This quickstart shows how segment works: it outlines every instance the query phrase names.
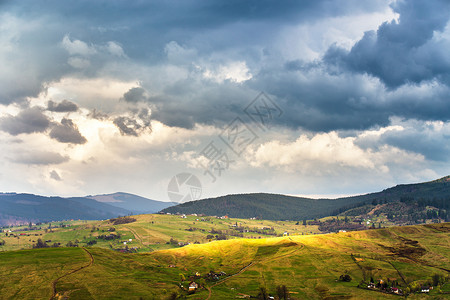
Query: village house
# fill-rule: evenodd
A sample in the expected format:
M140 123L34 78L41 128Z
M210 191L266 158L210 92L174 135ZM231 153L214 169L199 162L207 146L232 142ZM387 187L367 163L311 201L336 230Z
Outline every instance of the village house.
M195 291L199 287L197 283L193 281L192 280L189 284L189 291Z

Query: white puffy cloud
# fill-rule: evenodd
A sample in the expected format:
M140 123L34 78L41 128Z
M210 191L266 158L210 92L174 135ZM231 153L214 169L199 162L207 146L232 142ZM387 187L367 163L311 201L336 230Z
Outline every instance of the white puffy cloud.
M86 43L80 40L75 39L73 40L68 36L70 35L65 35L61 43L62 47L71 55L75 55L88 56L98 53L93 45L89 45Z

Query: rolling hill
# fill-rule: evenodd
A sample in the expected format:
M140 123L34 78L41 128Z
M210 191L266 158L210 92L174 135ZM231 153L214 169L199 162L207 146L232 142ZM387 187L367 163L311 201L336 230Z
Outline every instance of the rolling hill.
M85 198L93 199L99 202L109 204L109 205L128 210L135 214L155 213L161 210L174 205L174 203L169 202L165 202L153 200L132 194L120 192L119 193L96 195L92 196L90 195Z
M227 240L139 254L128 254L97 247L51 248L0 252L0 283L1 297L23 299L219 299L230 299L256 297L263 291L276 296L283 285L290 299L398 299L390 287L398 288L402 293L409 294L408 299L422 299L424 295L420 293L420 286L431 285L435 287L427 298L444 299L449 291L450 255L448 242L450 230L449 223L413 226L406 226L372 230L318 235L302 235L272 238ZM199 286L190 292L187 286L194 281ZM381 279L387 284L377 287ZM375 281L374 287L369 288L371 281Z
M318 218L338 214L350 209L372 203L387 203L401 201L421 201L439 208L443 208L447 209L450 202L450 175L440 179L423 183L398 185L380 192L350 197L346 197L335 199L313 199L273 194L259 193L230 195L187 202L161 210L164 213L200 214L221 216L225 215L238 218L248 218L255 217L263 219L278 220L298 220Z

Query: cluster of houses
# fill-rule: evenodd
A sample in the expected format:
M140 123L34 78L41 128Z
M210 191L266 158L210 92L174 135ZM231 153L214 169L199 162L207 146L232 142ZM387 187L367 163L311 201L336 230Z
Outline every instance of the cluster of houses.
M187 214L182 214L178 212L174 214L173 215L177 215L181 217L179 218L187 218L187 216L196 216L203 217L207 215L203 214L199 214L195 213L186 215ZM223 219L229 219L229 216L227 215L223 215L225 216L211 216L212 218ZM159 214L171 215L173 214L172 213L166 212L159 212ZM257 220L260 218L256 217L253 217L248 219L252 220ZM199 221L198 218L197 221Z
M403 295L403 291L400 289L395 287L391 287L387 290L384 291L392 293L394 294ZM369 283L367 287L367 288L372 289L377 289L380 287L378 287L373 283ZM380 281L382 281L381 279Z
M403 295L403 291L397 287L396 288L397 278L388 278L388 282L392 282L392 286L390 288L388 285L383 279L380 279L375 283L371 281L367 286L367 288L372 289L378 289L388 293L391 293L399 295Z
M203 278L208 281L217 281L221 279L223 277L228 275L226 273L222 271L218 272L210 271L210 272L202 276L199 272L195 272L194 275L189 276L189 283L187 287L187 289L189 293L193 293L198 289L201 287L195 280L202 278ZM172 264L167 267L172 268L176 267L177 266ZM180 284L180 288L184 288L182 284Z
M433 290L433 286L422 286L421 288L421 292L424 293L429 293L431 289L432 290Z
M367 286L368 289L380 289L385 292L400 295L404 295L403 291L399 288L394 286L387 288L383 288L385 282L381 279L379 279L376 284L374 282L370 282ZM421 293L429 293L431 289L432 290L433 290L433 286L423 286L419 289ZM396 278L390 278L389 281L394 282L396 282Z

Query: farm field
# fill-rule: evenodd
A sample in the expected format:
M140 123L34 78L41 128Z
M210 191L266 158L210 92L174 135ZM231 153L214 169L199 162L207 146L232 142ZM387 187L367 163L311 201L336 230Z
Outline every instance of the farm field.
M366 288L371 280L395 281L398 288L405 290L429 284L434 276L448 280L450 265L450 223L439 224L397 227L382 229L315 235L294 235L270 238L252 239L245 238L210 242L145 253L122 253L99 247L52 248L0 252L0 281L1 299L50 299L119 299L231 299L257 296L263 286L269 294L277 296L277 287L285 285L291 299L394 299L399 297ZM436 288L429 293L436 299L445 299L448 283ZM191 281L199 285L191 295L187 289ZM422 299L424 294L410 294L409 299ZM342 274L352 278L348 282L339 280ZM151 236L144 229L141 234ZM129 227L137 232L138 227Z
M277 236L287 233L291 235L312 234L320 233L317 225L301 225L303 222L238 219L221 219L214 217L180 216L172 215L147 214L132 216L136 221L129 223L116 225L108 220L102 221L75 221L55 222L33 226L42 229L32 230L26 230L28 226L21 226L3 229L4 233L0 233L0 241L5 241L5 245L0 246L0 251L30 249L36 243L39 238L44 241L48 241L49 246L59 242L61 247L70 242L75 243L79 246L89 246L89 242L94 241L96 247L112 249L125 249L124 241L129 249L133 248L138 252L147 252L156 250L173 248L190 243L204 243L218 238L223 240L224 236L228 239L243 238L259 238ZM116 235L115 239L107 239L107 235Z

